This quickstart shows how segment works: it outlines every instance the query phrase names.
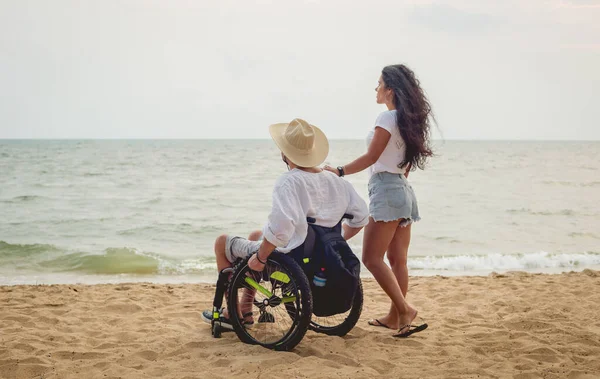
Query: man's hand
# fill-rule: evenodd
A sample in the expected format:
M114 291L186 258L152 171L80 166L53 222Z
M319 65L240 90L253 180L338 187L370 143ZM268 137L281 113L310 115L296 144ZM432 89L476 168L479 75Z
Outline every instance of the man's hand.
M248 262L249 269L260 272L264 270L265 265L258 260L257 255L260 255L260 260L266 263L268 258L275 248L275 246L266 239L263 239L258 251L251 256Z
M249 268L254 271L260 272L264 270L265 265L259 262L257 258L257 256L258 252L256 253L254 253L250 258L248 264Z

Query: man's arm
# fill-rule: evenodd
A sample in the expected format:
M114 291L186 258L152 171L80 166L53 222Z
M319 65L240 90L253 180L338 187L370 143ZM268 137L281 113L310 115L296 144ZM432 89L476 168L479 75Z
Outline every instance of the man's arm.
M306 216L300 216L299 211L301 207L295 188L288 184L277 182L273 191L271 212L268 218L267 224L263 230L263 240L257 253L252 256L249 261L249 266L252 270L261 271L264 269L264 264L272 252L278 247L285 247L295 232L295 226L294 219L296 223L306 223Z
M352 227L346 224L342 224L343 232L343 239L348 240L355 236L363 228L361 227Z
M349 214L354 217L350 220L344 220L342 225L343 231L343 236L345 240L349 240L359 232L362 228L368 224L369 220L369 214L368 207L366 203L355 190L351 183L345 181L345 185L348 192L349 199L349 203L345 213Z
M276 246L271 243L267 239L263 239L258 251L258 252L252 255L248 263L249 268L255 271L262 271L265 266L262 262L266 262L271 253L275 250Z

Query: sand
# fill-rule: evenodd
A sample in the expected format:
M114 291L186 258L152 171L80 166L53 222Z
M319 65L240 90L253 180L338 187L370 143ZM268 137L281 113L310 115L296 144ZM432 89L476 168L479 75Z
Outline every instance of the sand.
M369 318L383 315L390 305L374 280L365 280L365 305L360 323L345 337L332 337L309 332L293 352L277 352L241 343L234 333L225 333L221 339L212 339L208 326L199 319L200 312L211 305L214 285L204 284L161 285L146 283L107 285L66 285L10 286L0 287L0 378L290 378L520 378L600 378L600 271L587 271L555 275L516 273L483 277L412 277L410 283L409 300L420 309L420 314L430 326L428 330L406 339L391 338L392 331L366 325Z

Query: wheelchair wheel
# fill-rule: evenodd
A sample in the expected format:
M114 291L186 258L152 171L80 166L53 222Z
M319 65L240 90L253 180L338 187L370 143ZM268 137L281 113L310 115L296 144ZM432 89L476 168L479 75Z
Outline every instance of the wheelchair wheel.
M352 307L347 312L326 317L319 317L313 314L309 328L316 332L329 335L344 336L355 326L359 319L362 311L363 301L363 294L362 283L359 278L357 289L353 300Z
M253 344L257 344L270 349L279 350L291 350L299 343L306 333L312 314L312 297L308 280L302 270L292 258L274 251L269 257L265 269L261 272L256 272L248 269L248 258L236 266L228 291L228 309L237 311L230 311L230 317L234 330L242 342Z

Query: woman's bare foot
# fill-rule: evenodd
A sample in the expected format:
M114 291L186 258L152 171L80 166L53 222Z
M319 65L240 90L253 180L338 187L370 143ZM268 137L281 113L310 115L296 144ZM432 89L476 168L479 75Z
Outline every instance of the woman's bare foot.
M396 327L402 329L398 331L400 332L398 333L403 333L407 328L411 325L416 318L418 314L418 311L414 308L412 306L408 306L408 312L400 315L399 318L399 325Z
M397 330L406 325L412 324L413 320L417 317L418 311L411 305L407 303L407 312L400 315L396 312L394 307L387 315L380 318L373 319L368 321L368 324L372 326L377 326L388 327L386 328Z
M396 330L398 329L400 325L400 320L399 322L398 318L395 318L391 315L389 314L380 318L373 319L368 321L368 324L372 326L385 327Z
M413 334L427 329L428 325L424 323L420 325L414 325L414 320L417 318L418 312L415 308L409 307L409 313L404 315L399 316L402 322L398 329L397 333L392 336L404 338L409 336Z

